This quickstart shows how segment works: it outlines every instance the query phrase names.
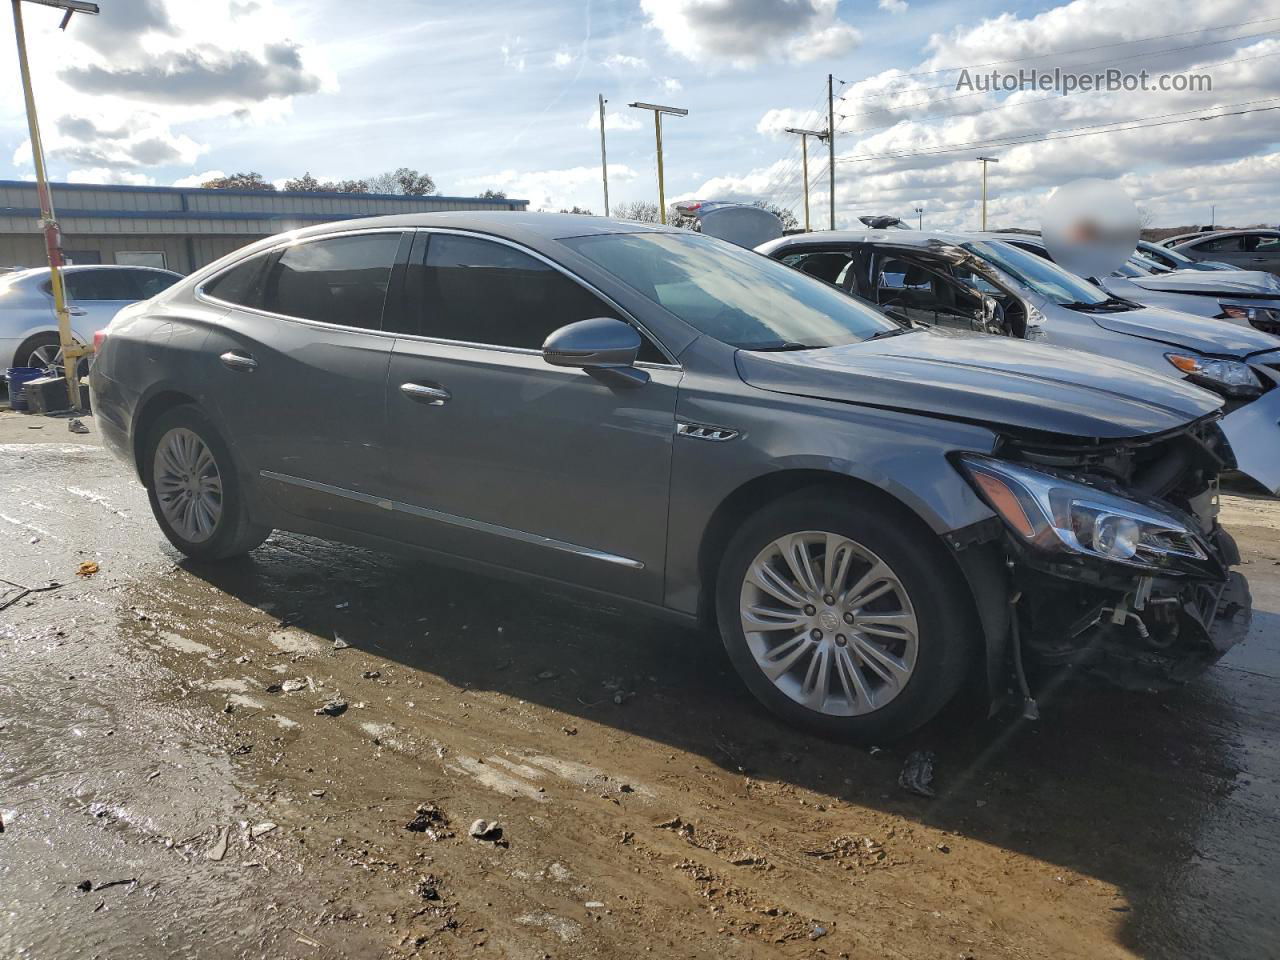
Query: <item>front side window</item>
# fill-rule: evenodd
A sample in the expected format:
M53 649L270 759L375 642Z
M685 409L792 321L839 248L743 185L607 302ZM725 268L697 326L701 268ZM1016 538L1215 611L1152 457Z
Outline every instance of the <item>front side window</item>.
M287 247L266 273L261 307L270 312L322 323L366 329L380 329L384 303L401 236L396 232L350 235L303 242Z
M151 298L174 284L181 277L165 272L146 270L130 271L129 282L132 299L142 300Z
M1238 236L1228 236L1209 240L1195 245L1194 250L1208 252L1238 252L1242 250L1242 238Z
M423 336L483 345L538 350L552 332L572 322L601 317L620 319L619 312L577 282L546 263L512 247L483 238L440 233L429 235L424 261L410 265L405 282L410 328ZM667 362L659 350L642 334L643 345L638 360L653 362Z
M749 250L693 232L650 232L598 235L563 239L563 243L701 333L742 349L786 349L831 346L863 341L881 332L901 329L900 324L824 282Z

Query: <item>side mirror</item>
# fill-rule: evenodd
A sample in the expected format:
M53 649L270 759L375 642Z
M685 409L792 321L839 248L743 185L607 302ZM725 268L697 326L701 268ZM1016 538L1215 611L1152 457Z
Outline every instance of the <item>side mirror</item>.
M556 366L580 368L602 380L617 385L638 386L649 381L648 374L633 367L642 344L641 335L630 325L614 318L593 318L566 325L553 332L542 345L542 356L547 363Z

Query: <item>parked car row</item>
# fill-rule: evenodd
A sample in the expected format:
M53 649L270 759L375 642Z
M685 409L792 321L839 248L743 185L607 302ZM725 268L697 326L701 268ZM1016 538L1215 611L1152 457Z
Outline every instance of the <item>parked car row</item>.
M874 229L781 238L755 252L691 231L571 215L456 213L381 218L312 227L248 246L116 315L106 331L90 381L104 443L136 469L164 534L185 555L208 561L244 554L277 527L379 548L425 551L447 563L579 588L689 623L715 624L744 683L778 715L831 734L872 740L899 735L932 718L967 682L996 698L1033 665L1083 663L1121 683L1148 689L1203 671L1245 633L1251 604L1232 538L1216 521L1218 475L1238 468L1273 492L1280 488L1280 340L1260 330L1128 302L998 238Z

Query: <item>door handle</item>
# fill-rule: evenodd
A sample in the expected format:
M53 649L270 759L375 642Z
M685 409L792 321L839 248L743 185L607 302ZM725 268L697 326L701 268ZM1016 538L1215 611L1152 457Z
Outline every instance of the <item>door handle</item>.
M233 351L229 351L220 355L219 359L225 366L235 371L250 372L256 370L258 363L254 358L244 353Z
M428 405L441 406L451 398L449 391L443 388L427 386L415 383L405 383L400 386L400 391L414 401Z
M74 316L84 316L87 312L85 309L73 306L69 306L67 309L68 314Z

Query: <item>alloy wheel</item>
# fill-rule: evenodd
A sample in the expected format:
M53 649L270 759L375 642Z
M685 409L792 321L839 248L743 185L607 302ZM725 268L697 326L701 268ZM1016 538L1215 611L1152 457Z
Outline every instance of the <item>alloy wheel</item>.
M176 426L161 437L155 452L153 475L156 497L165 518L182 538L193 543L204 542L214 535L221 518L223 509L222 480L216 460L209 448L194 431Z
M740 612L742 630L757 666L776 688L798 704L828 716L856 716L879 710L903 691L915 668L918 649L918 623L912 602L900 579L885 561L869 549L842 535L820 531L804 531L778 538L762 549L747 569L741 591Z

